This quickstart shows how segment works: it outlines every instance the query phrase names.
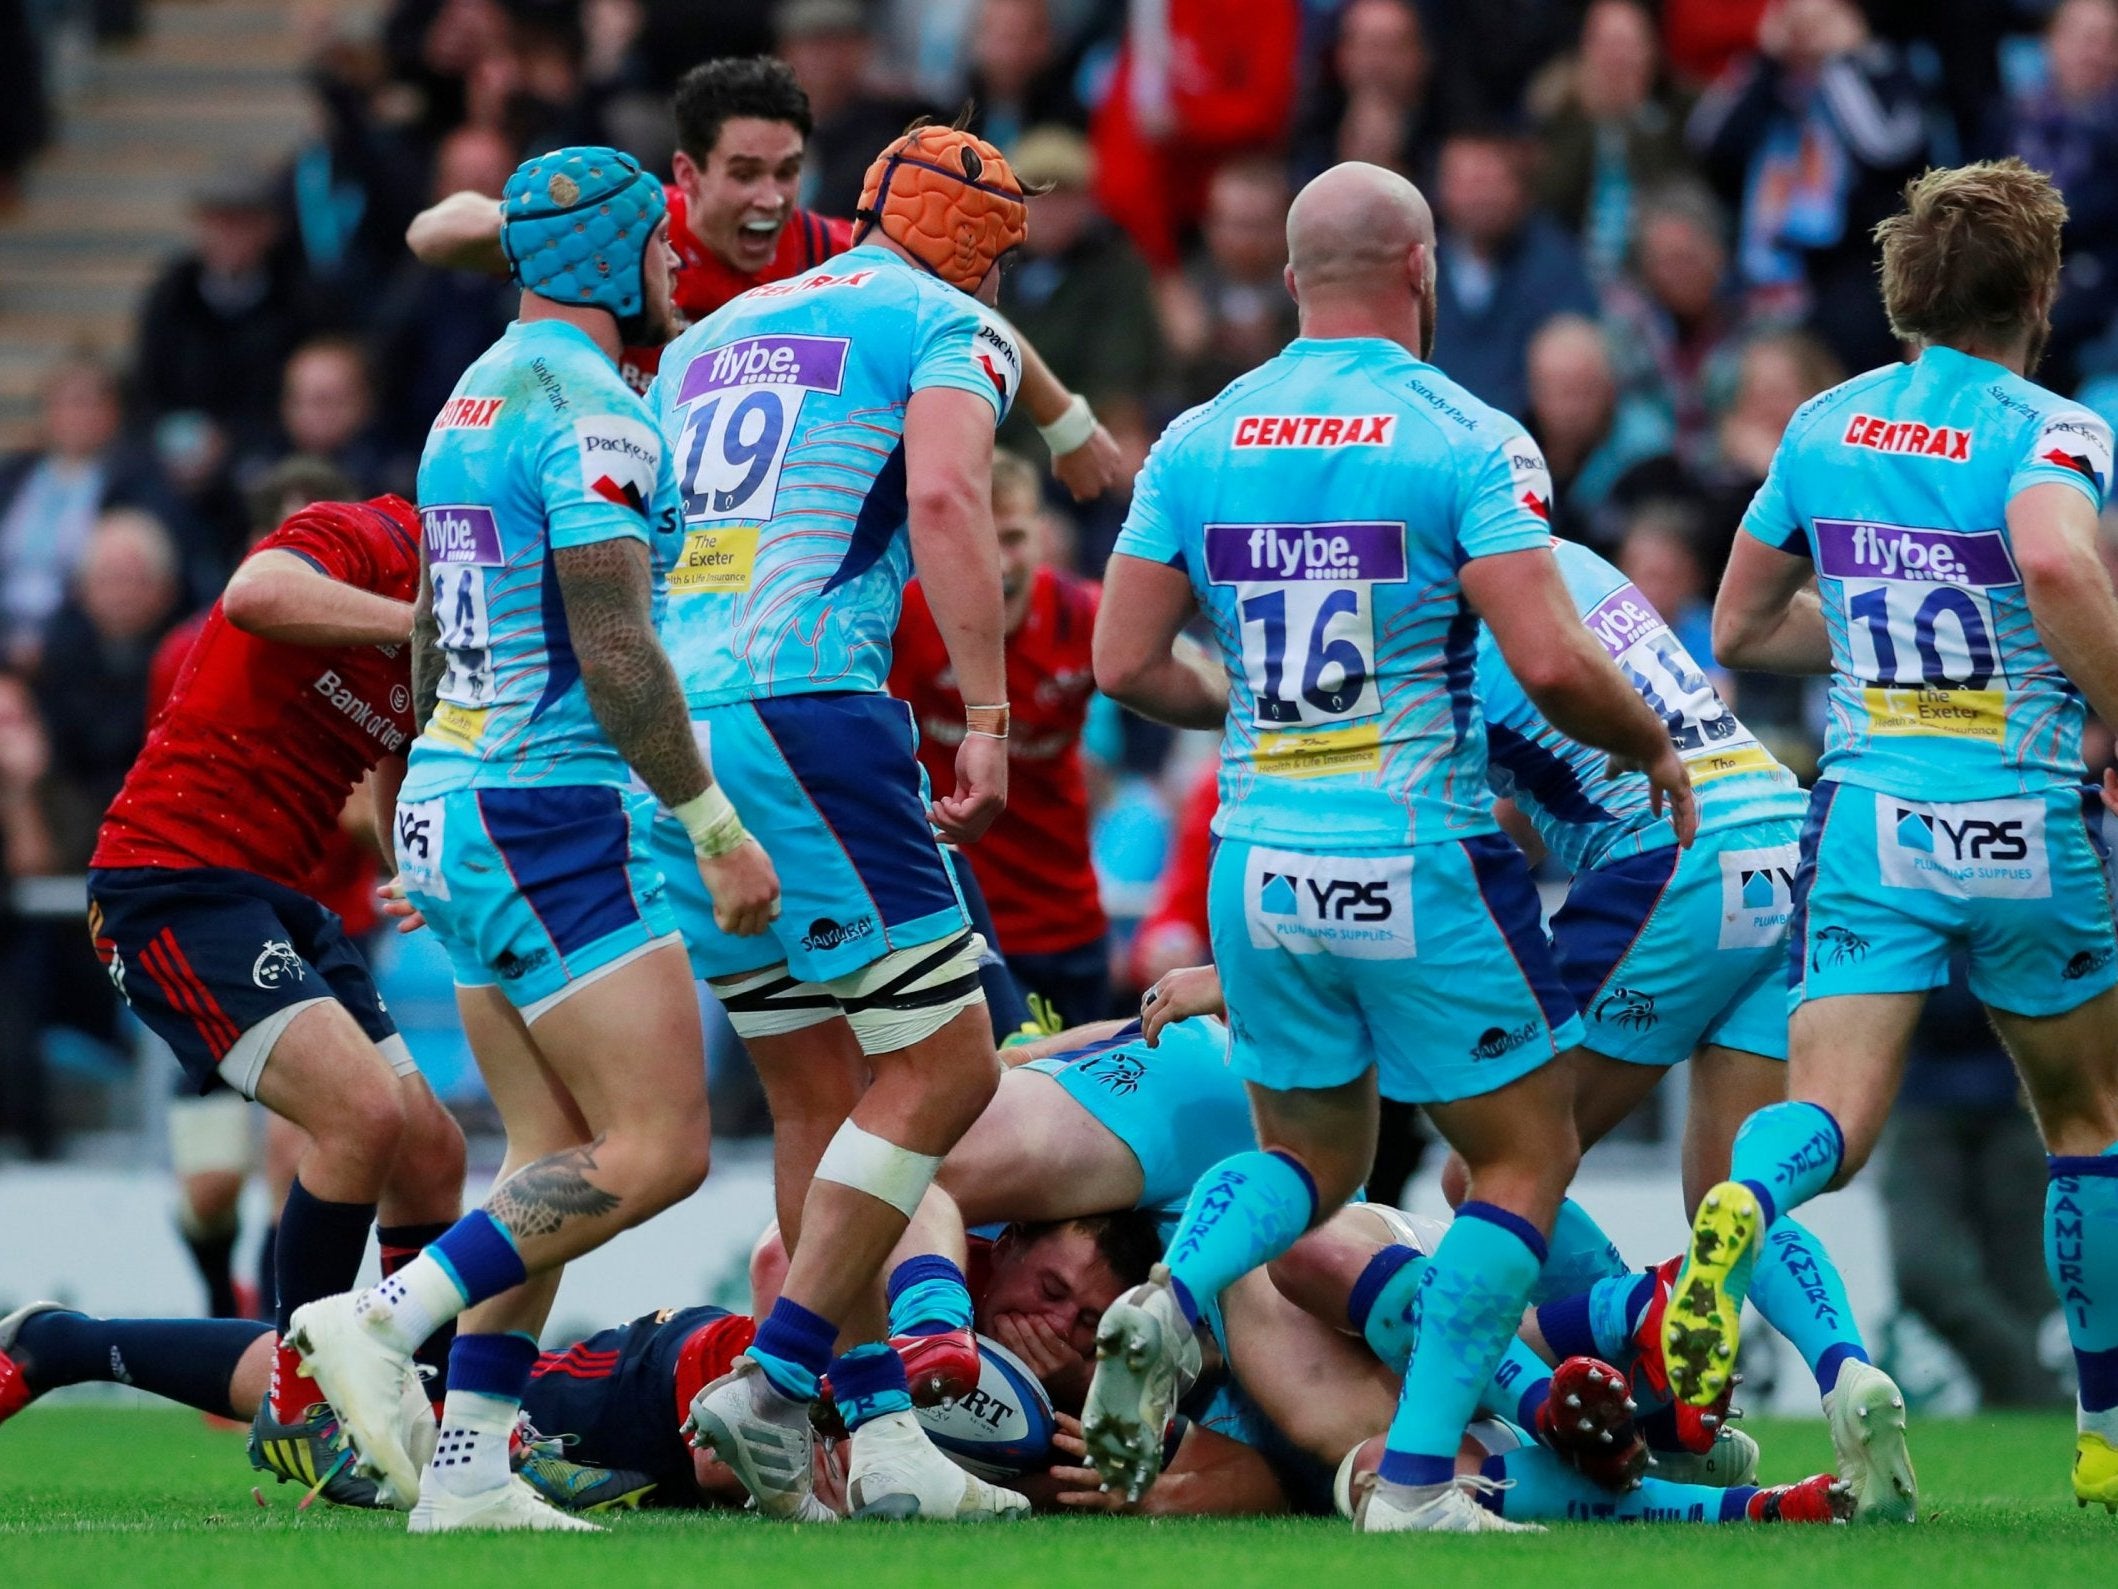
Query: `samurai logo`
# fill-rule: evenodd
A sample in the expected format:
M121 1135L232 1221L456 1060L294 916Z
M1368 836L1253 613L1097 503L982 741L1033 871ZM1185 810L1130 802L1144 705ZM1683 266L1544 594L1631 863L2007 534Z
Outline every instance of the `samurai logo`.
M1811 969L1820 971L1828 967L1836 967L1864 960L1870 946L1867 939L1843 927L1827 926L1815 935L1811 956Z
M262 989L276 988L288 982L305 980L306 967L290 943L282 940L273 940L265 943L253 966L252 976L254 984Z
M1628 1030L1647 1031L1659 1022L1654 995L1618 985L1596 1001L1591 1012L1594 1019Z
M1135 1057L1121 1053L1111 1053L1086 1061L1081 1068L1083 1074L1093 1076L1096 1081L1118 1096L1129 1096L1138 1090L1145 1075L1145 1066Z

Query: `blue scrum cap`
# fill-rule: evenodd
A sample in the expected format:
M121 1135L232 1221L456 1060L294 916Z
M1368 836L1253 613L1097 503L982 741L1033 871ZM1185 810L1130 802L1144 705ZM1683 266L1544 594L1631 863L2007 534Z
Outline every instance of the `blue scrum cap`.
M502 198L501 242L515 280L524 288L559 303L603 307L623 322L640 315L644 302L642 267L646 246L667 208L662 186L627 155L608 147L567 147L523 162L507 182Z

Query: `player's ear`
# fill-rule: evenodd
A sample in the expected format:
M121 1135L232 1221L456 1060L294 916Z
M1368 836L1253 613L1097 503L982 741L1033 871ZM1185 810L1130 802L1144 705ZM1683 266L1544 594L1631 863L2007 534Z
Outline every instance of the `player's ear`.
M687 189L702 177L703 173L699 164L680 147L671 155L671 173L673 181L678 187Z
M1283 269L1283 280L1290 297L1299 305L1300 297L1295 273L1290 261Z

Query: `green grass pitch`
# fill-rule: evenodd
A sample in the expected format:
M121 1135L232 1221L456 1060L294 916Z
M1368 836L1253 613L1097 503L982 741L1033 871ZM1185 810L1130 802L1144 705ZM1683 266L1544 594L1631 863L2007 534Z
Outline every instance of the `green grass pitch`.
M565 1584L570 1573L591 1584L897 1589L914 1585L966 1585L980 1589L1328 1589L1339 1584L1640 1586L1911 1585L2111 1583L2118 1570L2118 1518L2075 1508L2065 1482L2072 1430L2064 1417L2014 1415L1915 1426L1927 1520L1912 1529L1559 1526L1544 1538L1358 1539L1334 1520L1159 1521L1066 1518L966 1529L866 1525L788 1530L745 1517L668 1513L619 1517L609 1537L406 1537L397 1516L295 1508L294 1487L267 1489L268 1509L255 1506L240 1439L182 1411L35 1407L0 1430L0 1589L63 1583L71 1589L318 1584ZM1828 1464L1828 1439L1821 1424L1756 1422L1771 1481Z

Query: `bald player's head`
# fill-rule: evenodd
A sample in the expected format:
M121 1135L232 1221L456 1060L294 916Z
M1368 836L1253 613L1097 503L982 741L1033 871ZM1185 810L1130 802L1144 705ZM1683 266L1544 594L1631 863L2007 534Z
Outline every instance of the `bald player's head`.
M1348 162L1332 167L1304 186L1288 213L1288 283L1303 311L1305 332L1312 317L1342 308L1365 307L1379 320L1416 319L1414 350L1425 359L1433 343L1433 218L1428 203L1414 184L1396 172L1364 162Z

